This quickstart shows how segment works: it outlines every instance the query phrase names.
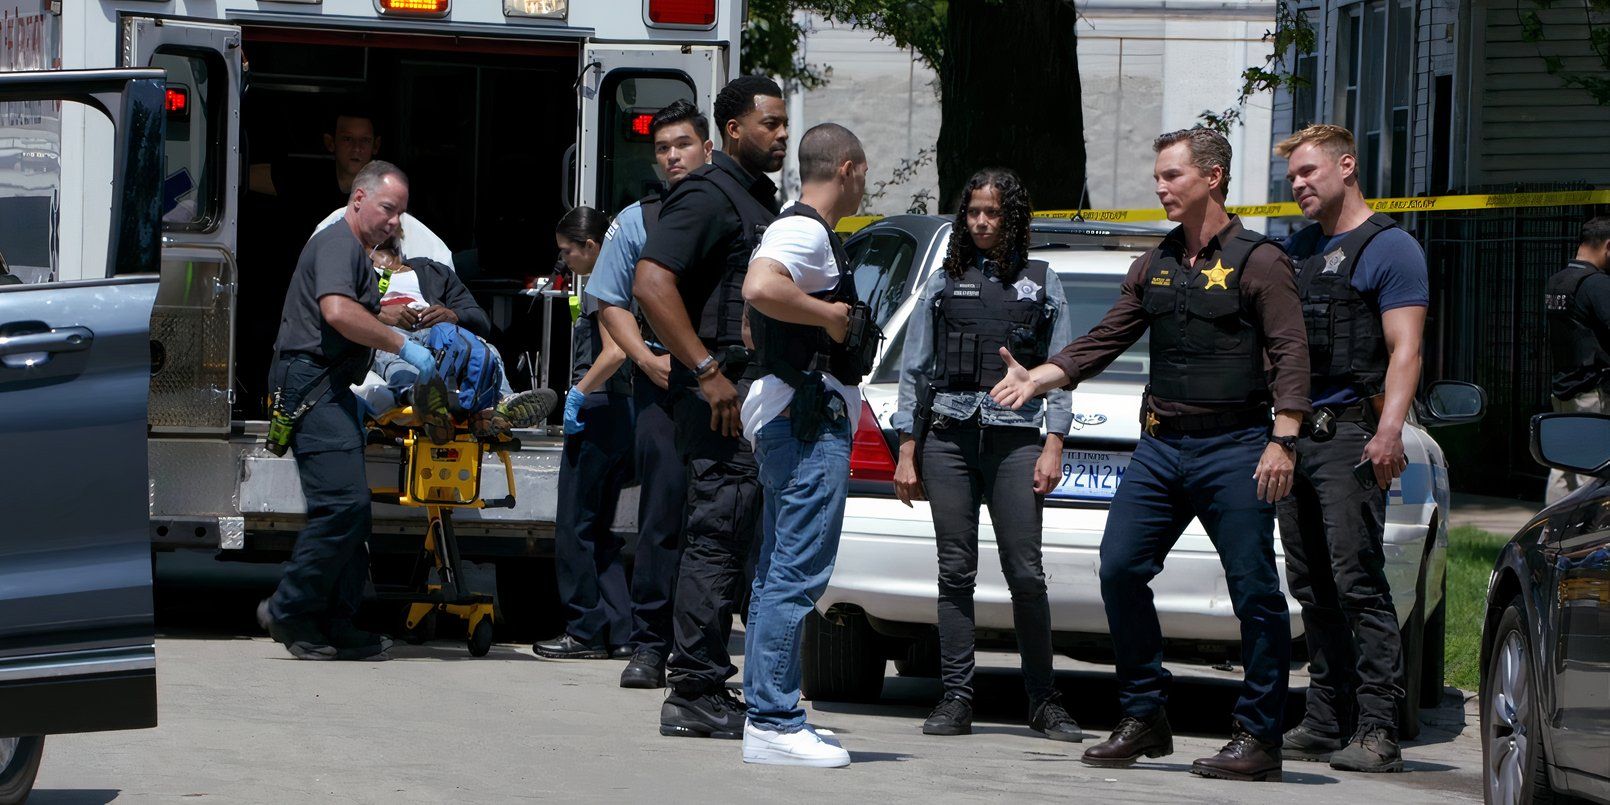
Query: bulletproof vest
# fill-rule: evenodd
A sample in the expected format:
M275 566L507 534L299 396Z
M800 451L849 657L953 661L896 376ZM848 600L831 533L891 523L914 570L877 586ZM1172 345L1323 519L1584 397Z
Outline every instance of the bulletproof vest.
M1302 230L1292 239L1290 255L1296 265L1296 284L1302 304L1308 339L1311 373L1315 388L1347 382L1359 388L1366 397L1381 393L1389 359L1380 316L1351 283L1358 256L1376 235L1397 225L1389 215L1377 213L1320 254L1318 245L1325 235L1317 223Z
M1574 261L1565 269L1552 275L1547 282L1544 299L1552 361L1557 375L1575 374L1592 377L1594 369L1603 368L1610 371L1610 333L1602 323L1596 327L1593 319L1577 300L1577 293L1584 282L1600 272L1592 265Z
M1006 366L998 351L1004 345L1021 365L1032 367L1045 362L1057 309L1047 301L1048 263L1031 259L1011 281L989 277L976 265L969 267L959 279L947 274L944 287L935 299L935 353L937 358L934 387L942 391L989 390L1005 376Z
M697 333L707 347L715 348L743 344L742 333L744 304L742 288L751 254L759 244L766 227L776 216L776 212L754 196L731 174L713 161L690 172L672 191L672 196L701 182L708 182L720 190L732 206L740 221L740 232L737 240L721 258L721 276L713 290L703 303L697 323Z
M645 242L658 226L659 216L665 195L665 192L655 192L639 200L639 205L645 236ZM645 342L661 343L653 331L646 317L642 314L641 305L634 304L635 315L639 329Z
M578 383L598 360L603 348L602 326L596 307L591 311L581 313L572 326L572 385ZM630 395L631 391L631 377L627 367L624 363L605 383L599 390L614 394Z
M1257 247L1274 242L1260 233L1244 229L1225 244L1211 266L1203 265L1197 270L1185 267L1177 256L1158 249L1149 254L1142 278L1141 301L1150 328L1150 394L1162 399L1189 404L1212 405L1242 404L1269 399L1264 366L1264 339L1250 298L1241 293L1240 279L1247 260Z
M756 347L757 359L765 369L796 387L810 371L823 371L847 386L860 384L864 369L854 354L831 338L823 328L781 321L766 316L750 307L751 333ZM851 264L841 239L816 210L802 203L797 202L779 215L779 219L792 216L807 217L819 223L827 231L838 272L838 281L833 289L813 294L816 298L853 305L858 301Z

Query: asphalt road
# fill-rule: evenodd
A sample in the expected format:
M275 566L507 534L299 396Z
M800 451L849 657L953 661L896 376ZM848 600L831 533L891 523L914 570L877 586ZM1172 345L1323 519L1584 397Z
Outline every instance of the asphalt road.
M1186 772L1191 759L1212 754L1226 738L1235 676L1210 669L1181 667L1169 709L1176 733L1176 754L1126 770L1095 770L1077 762L1082 745L1051 742L1030 732L1023 723L1024 699L1014 654L981 654L978 719L972 737L924 737L917 727L940 691L935 680L889 678L879 705L810 704L812 723L835 730L854 761L849 769L823 770L745 766L737 742L660 737L656 728L661 693L618 689L619 661L549 661L534 657L526 646L500 645L487 658L471 658L457 639L394 649L395 660L381 663L313 663L293 661L278 645L253 634L239 595L221 609L200 593L180 602L167 597L158 646L161 726L151 731L49 737L33 803L178 802L496 802L541 799L588 802L775 802L802 796L825 801L1047 801L1091 797L1108 802L1332 803L1480 801L1480 752L1473 712L1451 691L1418 740L1406 745L1407 772L1383 777L1338 772L1322 764L1288 763L1284 783L1245 784L1196 778ZM1058 659L1058 685L1091 741L1101 739L1117 718L1111 669ZM1305 679L1293 677L1295 704Z

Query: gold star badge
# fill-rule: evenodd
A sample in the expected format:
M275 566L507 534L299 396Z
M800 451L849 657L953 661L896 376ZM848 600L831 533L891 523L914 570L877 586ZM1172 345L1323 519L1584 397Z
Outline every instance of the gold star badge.
M1215 287L1227 290L1227 286L1226 281L1229 275L1236 270L1234 267L1224 267L1221 260L1216 260L1215 266L1204 273L1208 280L1203 289L1211 289Z

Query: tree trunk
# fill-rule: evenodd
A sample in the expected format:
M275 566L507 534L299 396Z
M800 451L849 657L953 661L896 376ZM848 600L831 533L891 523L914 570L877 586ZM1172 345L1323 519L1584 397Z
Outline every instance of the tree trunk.
M1076 43L1077 12L1071 0L950 0L943 62L940 69L942 121L937 144L940 212L955 212L961 192L972 173L984 167L1008 167L1020 175L1037 210L1078 207L1085 178L1085 148Z

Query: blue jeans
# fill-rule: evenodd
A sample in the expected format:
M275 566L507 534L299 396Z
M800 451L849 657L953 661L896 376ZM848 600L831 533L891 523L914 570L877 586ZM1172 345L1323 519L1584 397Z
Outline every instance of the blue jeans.
M388 389L394 398L412 389L417 379L417 370L398 355L382 350L375 350L370 369L386 383ZM500 399L513 393L501 355L491 343L483 339L497 364L497 373ZM430 328L410 330L394 327L393 329L408 339L426 346Z
M1253 473L1267 444L1267 426L1199 434L1143 435L1110 508L1101 548L1100 583L1116 659L1122 713L1145 720L1164 707L1171 676L1163 666L1162 635L1149 583L1162 569L1165 557L1193 516L1200 519L1220 556L1233 610L1240 622L1244 684L1232 715L1248 732L1265 743L1280 743L1291 652L1289 617L1273 553L1274 505L1258 501Z
M801 626L828 583L837 553L845 506L852 439L848 417L824 426L818 441L807 443L795 439L787 417L779 417L761 427L754 446L764 498L762 538L750 603L745 646L744 692L750 721L758 726L786 732L798 730L805 724L805 712L800 706L801 666Z

